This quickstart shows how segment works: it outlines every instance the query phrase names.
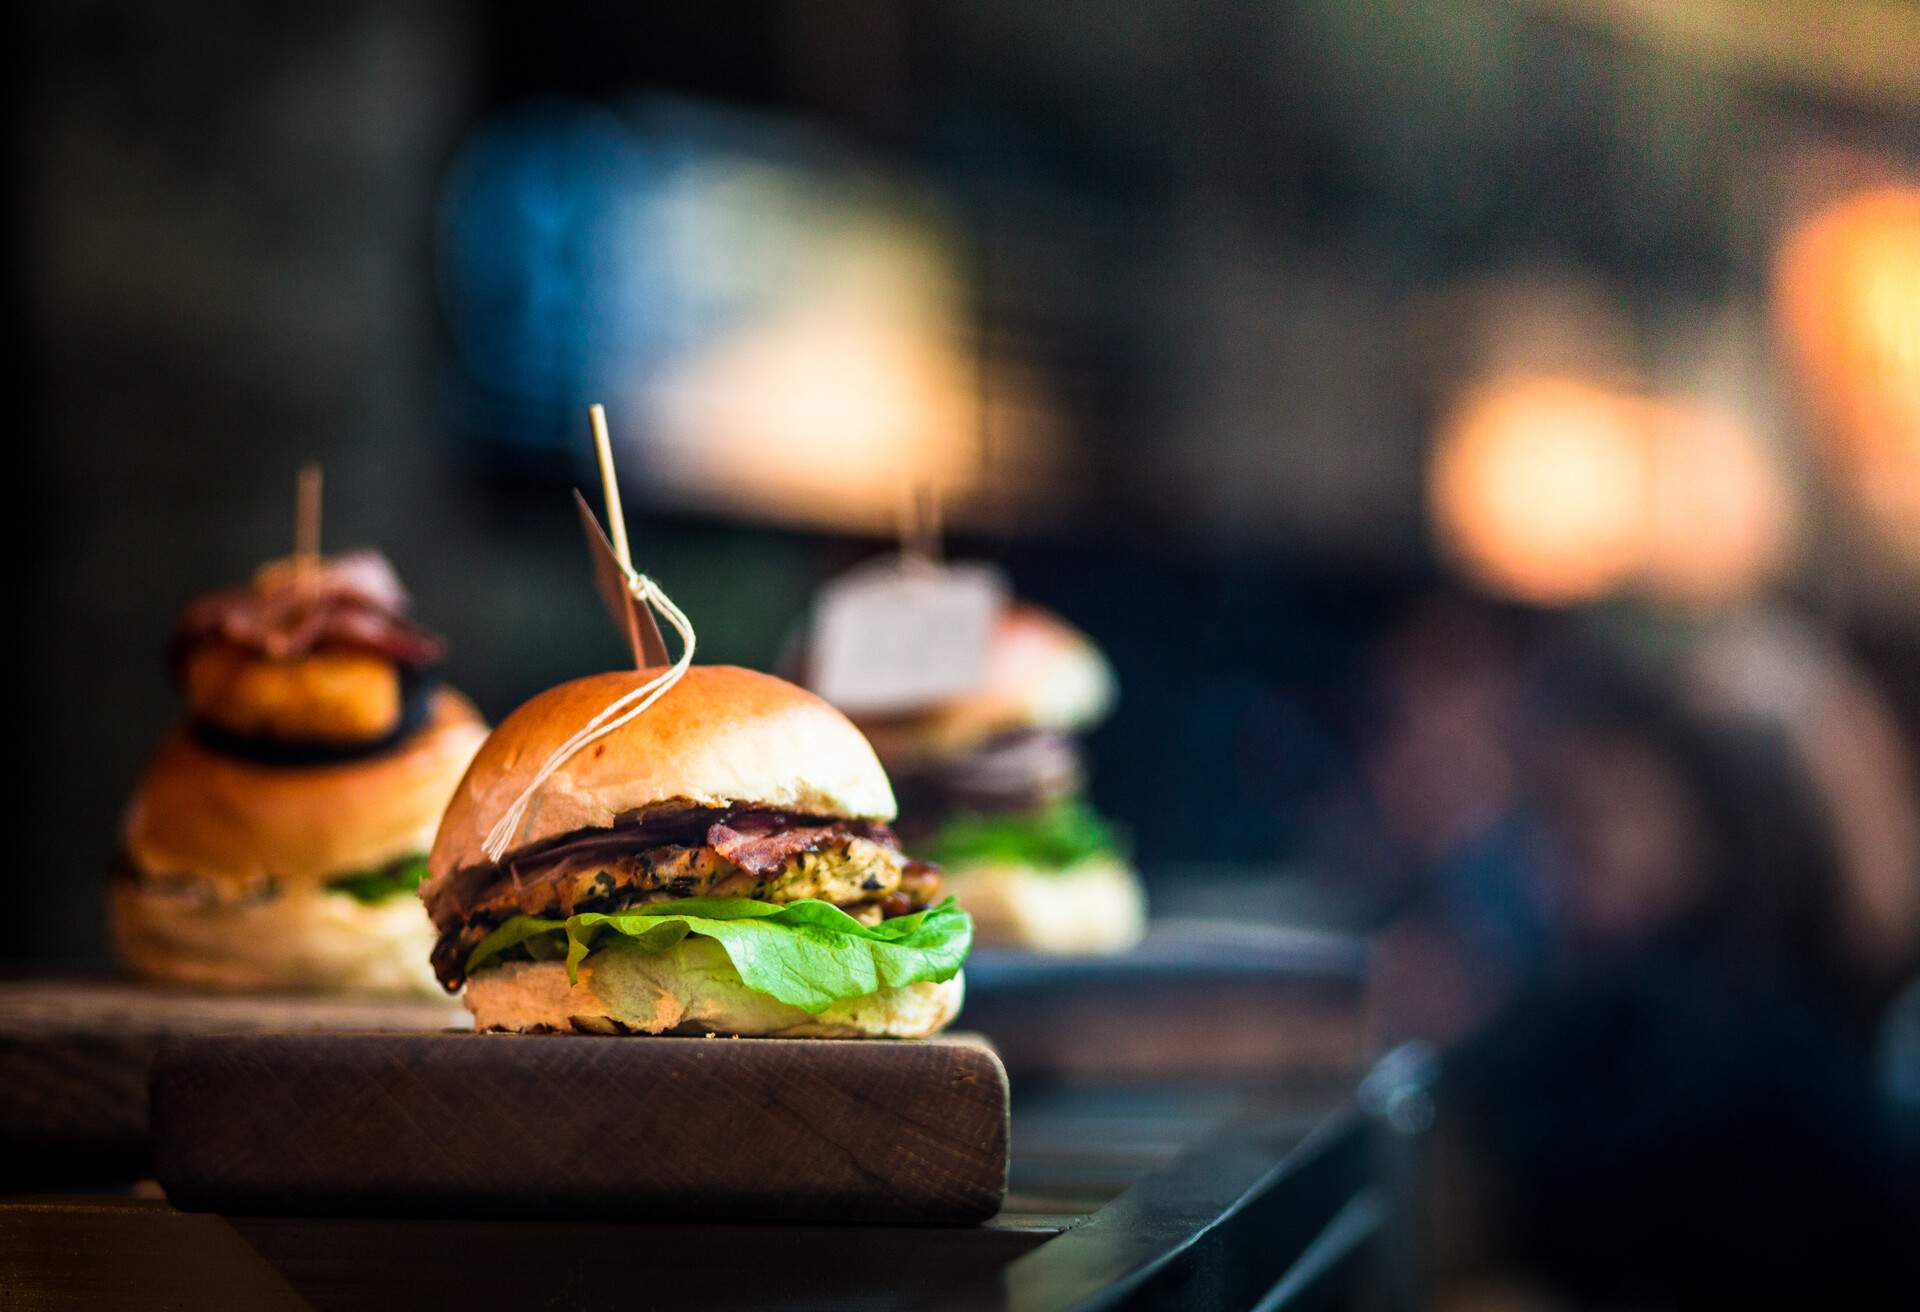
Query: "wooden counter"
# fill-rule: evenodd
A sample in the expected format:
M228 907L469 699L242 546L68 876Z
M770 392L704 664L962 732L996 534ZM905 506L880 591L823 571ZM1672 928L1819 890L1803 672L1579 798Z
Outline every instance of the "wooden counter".
M1012 1191L1003 1212L985 1225L958 1227L618 1223L428 1219L236 1217L180 1212L145 1188L118 1195L15 1196L0 1201L0 1291L32 1307L214 1306L333 1309L634 1306L661 1308L1059 1308L1075 1306L1218 1306L1216 1298L1279 1281L1330 1239L1339 1262L1315 1258L1315 1271L1335 1271L1363 1251L1376 1225L1360 1173L1359 1140L1331 1088L1303 1088L1264 1097L1192 1089L1080 1089L1015 1101Z

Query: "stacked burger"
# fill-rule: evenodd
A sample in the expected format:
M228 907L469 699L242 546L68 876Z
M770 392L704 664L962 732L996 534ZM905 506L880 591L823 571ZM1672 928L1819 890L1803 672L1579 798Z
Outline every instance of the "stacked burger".
M478 1029L528 1032L914 1038L935 1033L957 1013L972 925L951 900L940 901L940 872L903 854L889 823L896 809L887 776L861 732L827 703L783 679L732 667L689 665L596 675L562 684L515 710L484 744L446 811L421 895L440 934L432 962L449 992L463 986Z
M414 896L441 811L487 730L470 703L435 679L443 644L409 619L409 598L383 556L363 550L330 558L302 557L268 563L242 586L204 596L189 605L173 638L170 664L187 703L187 719L154 756L124 816L121 859L109 896L114 941L120 958L136 973L157 980L231 989L337 989L418 993L434 985L424 961L434 935Z
M979 943L1046 952L1097 953L1122 951L1142 937L1145 918L1144 896L1116 835L1084 799L1085 771L1077 735L1102 719L1113 701L1114 683L1108 664L1086 634L1037 606L1016 602L1001 609L988 642L983 677L975 690L901 716L859 720L885 764L901 797L902 831L917 852L939 863L955 896L974 918Z

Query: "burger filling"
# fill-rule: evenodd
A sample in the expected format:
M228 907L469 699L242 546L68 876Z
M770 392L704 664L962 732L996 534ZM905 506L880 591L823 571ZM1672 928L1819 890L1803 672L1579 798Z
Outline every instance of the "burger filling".
M283 881L268 873L236 884L183 872L156 873L144 871L123 855L115 874L145 893L176 898L208 908L244 906L268 902L280 895ZM364 905L377 905L415 894L427 877L428 865L425 854L412 854L377 867L345 873L325 881L325 891L347 897Z
M1031 729L996 736L963 753L896 766L890 772L902 806L920 822L908 835L916 849L950 870L982 865L1009 865L1044 873L1058 873L1081 868L1087 861L1124 859L1122 838L1083 799L1084 776L1079 748L1072 738L1056 731Z
M400 897L415 895L428 876L428 861L423 853L402 858L383 867L338 877L328 882L329 891L349 896L364 904L377 904Z
M1032 813L1075 795L1085 783L1080 750L1071 737L1055 731L1033 729L1002 734L957 755L892 764L889 773L905 813L921 819L956 813L995 815Z
M921 844L921 848L950 871L975 866L1015 866L1041 873L1061 873L1085 867L1086 862L1124 860L1124 843L1113 827L1081 799L1069 798L1027 811L1000 813L951 813Z
M437 975L450 991L462 986L473 950L514 917L563 918L585 913L625 912L688 899L743 899L776 906L802 902L826 902L865 927L924 911L937 901L941 887L938 867L903 856L893 832L885 825L768 811L694 809L635 825L582 835L508 862L457 876L429 907L443 931L432 958Z

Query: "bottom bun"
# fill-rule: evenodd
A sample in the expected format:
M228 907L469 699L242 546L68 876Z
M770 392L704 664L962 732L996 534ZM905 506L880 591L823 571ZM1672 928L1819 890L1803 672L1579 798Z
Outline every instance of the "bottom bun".
M944 982L923 982L834 1003L816 1015L749 988L738 975L719 942L694 935L665 951L651 953L615 947L595 952L580 963L578 983L570 985L563 962L512 962L484 969L470 978L464 997L478 1029L529 1033L684 1034L835 1038L920 1038L938 1032L958 1014L965 991L961 975Z
M1146 922L1145 898L1138 879L1128 867L1115 861L1095 858L1055 872L1008 864L949 866L945 871L945 886L974 919L976 945L1065 954L1118 953L1136 945L1144 934Z
M153 980L227 990L345 991L426 996L442 996L428 961L436 936L422 904L410 895L367 905L343 893L299 887L260 901L207 904L180 893L146 890L131 882L116 879L108 896L116 955L136 974Z

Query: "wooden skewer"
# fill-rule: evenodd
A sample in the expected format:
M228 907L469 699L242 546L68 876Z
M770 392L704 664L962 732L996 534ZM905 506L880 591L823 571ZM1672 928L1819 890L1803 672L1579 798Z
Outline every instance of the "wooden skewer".
M919 520L921 534L920 553L931 561L937 562L940 558L943 532L942 507L938 486L931 478L920 484Z
M321 540L321 516L323 477L321 466L316 462L309 462L301 467L298 473L294 555L297 565L304 570L314 568L319 563Z
M629 544L615 471L610 438L603 405L594 402L589 409L603 489L603 496L609 522L609 537L617 559L623 570L630 575L632 570ZM628 642L637 669L648 668L642 637L637 619L630 605L624 608Z
M911 482L904 488L898 515L898 532L902 555L908 559L926 562L938 562L941 545L940 500L937 485L930 479Z
M631 557L620 496L616 480L610 441L604 407L596 402L589 407L609 524L609 536L619 561L624 568L631 570Z

